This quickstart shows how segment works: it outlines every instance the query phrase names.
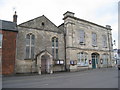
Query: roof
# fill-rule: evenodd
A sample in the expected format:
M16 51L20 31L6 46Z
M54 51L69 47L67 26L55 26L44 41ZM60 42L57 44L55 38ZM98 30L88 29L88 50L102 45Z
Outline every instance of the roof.
M108 28L97 24L86 20L75 17L69 16L67 16L62 19L64 20L68 17L73 18L73 19L81 21L92 24L93 25L95 25L102 28L108 29ZM111 29L109 28L109 30L113 30Z
M2 20L0 20L0 30L11 31L18 31L16 26L17 26L15 22L8 21Z
M52 22L44 15L40 16L36 18L30 20L22 23L18 25L19 27L28 28L39 30L50 31L54 32L61 33L61 32L57 26ZM44 23L44 26L41 24Z

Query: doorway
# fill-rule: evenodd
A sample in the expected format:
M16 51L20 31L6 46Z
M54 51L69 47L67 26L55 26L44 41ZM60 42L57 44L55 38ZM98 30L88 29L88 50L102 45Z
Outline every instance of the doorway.
M92 68L95 69L96 69L99 59L99 54L97 53L92 53L91 57L92 55Z
M41 74L45 74L49 73L50 69L50 57L47 55L43 55L41 58Z

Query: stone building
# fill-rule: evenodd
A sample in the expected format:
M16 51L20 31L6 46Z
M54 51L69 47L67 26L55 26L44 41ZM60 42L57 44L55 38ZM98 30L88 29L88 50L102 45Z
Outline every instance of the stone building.
M44 15L28 21L18 25L17 45L16 60L16 73L29 73L38 72L39 74L46 73L52 73L58 71L64 71L68 70L71 71L75 71L92 68L94 69L97 68L113 66L111 61L112 57L112 40L111 27L108 25L105 27L88 21L75 17L73 12L71 12L67 11L64 15L64 23L59 26L57 26L53 23L46 17Z
M2 20L0 20L0 74L5 75L13 75L15 72L15 67L16 53L16 43L17 31L18 33L17 29L16 24L17 23L8 21Z
M63 17L64 23L60 26L63 27L64 27L64 31L66 32L66 54L67 68L71 70L78 70L92 68L108 67L112 65L112 61L111 61L113 53L112 52L112 37L111 30L112 30L110 26L108 25L105 26L107 27L104 27L100 25L84 20L76 17L74 17L74 13L70 12L66 12L64 15L64 19ZM69 64L72 63L72 65Z
M17 44L17 51L16 68L16 73L28 73L32 72L47 73L53 73L53 71L62 71L66 70L64 68L65 62L64 64L65 57L64 35L63 31L61 30L47 18L43 15L43 16L38 17L34 19L23 23L19 25L18 24L18 29Z

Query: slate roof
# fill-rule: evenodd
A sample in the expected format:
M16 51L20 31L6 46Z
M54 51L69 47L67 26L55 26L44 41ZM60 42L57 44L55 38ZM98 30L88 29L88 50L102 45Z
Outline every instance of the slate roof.
M13 31L18 31L16 25L16 23L10 21L0 20L0 30Z

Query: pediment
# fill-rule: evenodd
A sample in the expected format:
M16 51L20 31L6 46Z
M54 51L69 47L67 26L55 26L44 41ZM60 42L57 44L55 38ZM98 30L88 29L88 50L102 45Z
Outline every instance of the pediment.
M38 29L43 29L49 31L49 30L57 32L59 32L59 28L46 17L43 15L39 17L38 17L23 23L18 25L18 26L23 27L32 28L37 29L40 30Z

